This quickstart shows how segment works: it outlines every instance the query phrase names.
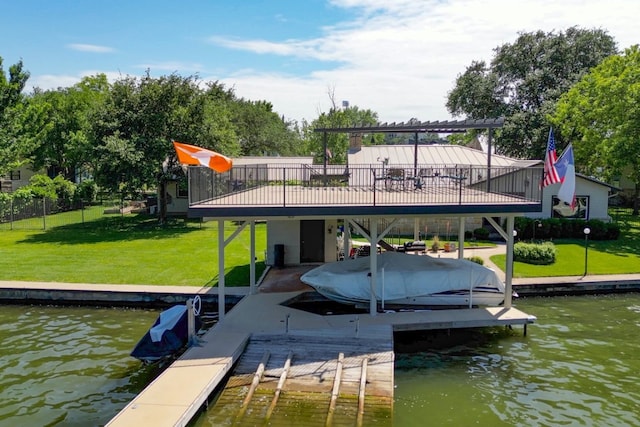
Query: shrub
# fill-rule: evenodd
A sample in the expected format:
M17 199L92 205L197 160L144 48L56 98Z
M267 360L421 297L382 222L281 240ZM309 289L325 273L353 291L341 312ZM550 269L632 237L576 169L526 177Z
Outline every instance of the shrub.
M589 227L591 231L589 238L593 240L615 240L619 238L620 234L620 225L617 223L603 221L594 219L590 220L557 218L535 219L524 217L517 217L515 220L515 228L518 232L519 239L533 239L538 240L564 238L569 238L584 239L584 228Z
M35 197L44 198L48 198L55 201L57 199L56 188L54 183L52 179L45 175L39 174L35 174L30 179L30 184L26 187L32 192Z
M484 259L478 256L472 256L467 258L466 259L472 262L476 263L480 265L484 265Z
M543 265L554 264L556 257L556 249L552 242L545 242L540 244L519 242L514 245L514 260L530 264Z
M83 181L77 186L76 191L73 198L77 201L81 200L88 203L91 203L95 201L97 193L97 186L93 180L89 179Z
M76 189L76 185L68 180L67 180L61 175L57 175L53 180L54 187L58 198L58 202L59 206L63 208L70 208L74 195Z
M479 240L487 240L489 236L489 232L487 229L483 228L476 228L473 232L474 237Z

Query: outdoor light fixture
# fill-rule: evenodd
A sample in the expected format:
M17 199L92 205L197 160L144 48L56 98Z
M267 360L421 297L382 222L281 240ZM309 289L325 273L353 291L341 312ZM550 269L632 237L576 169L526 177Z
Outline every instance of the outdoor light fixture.
M591 231L589 227L585 227L583 231L583 232L585 236L585 253L584 272L583 276L584 278L587 274L588 256L588 237Z
M539 220L535 220L533 224L533 232L532 241L536 240L535 239L536 229L536 227L541 229L542 227L542 222Z

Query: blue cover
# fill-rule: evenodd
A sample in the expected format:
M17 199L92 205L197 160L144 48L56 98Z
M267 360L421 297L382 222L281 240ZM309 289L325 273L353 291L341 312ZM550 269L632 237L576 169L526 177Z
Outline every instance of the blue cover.
M177 322L171 328L167 329L163 332L160 340L153 342L150 331L147 332L137 344L130 355L140 360L147 362L154 362L173 355L179 351L187 344L188 338L188 324L187 311L185 305L180 307L185 307L184 311ZM160 324L164 313L175 310L176 305L160 314L150 329L154 328ZM195 316L195 330L198 331L202 323L199 316Z

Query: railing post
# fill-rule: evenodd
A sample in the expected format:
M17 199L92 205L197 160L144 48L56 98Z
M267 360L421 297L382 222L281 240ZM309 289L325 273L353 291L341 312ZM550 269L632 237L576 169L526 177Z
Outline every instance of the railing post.
M286 207L286 167L283 167L283 207Z

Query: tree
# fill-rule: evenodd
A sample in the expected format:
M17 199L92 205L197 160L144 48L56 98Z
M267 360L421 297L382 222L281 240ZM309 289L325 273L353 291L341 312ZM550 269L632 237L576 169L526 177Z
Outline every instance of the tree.
M573 142L575 158L576 162L585 166L585 173L595 174L602 170L602 177L606 179L625 174L635 185L634 204L633 215L639 214L640 179L640 93L640 50L637 45L628 49L621 55L612 56L604 61L585 76L560 98L552 120L565 138Z
M69 88L58 88L57 90L43 91L36 90L34 94L29 100L33 113L28 127L31 135L37 135L35 147L31 153L31 159L35 170L46 168L53 175L61 174L66 178L73 181L78 170L91 163L91 155L92 147L89 140L92 120L96 113L103 105L109 92L110 87L105 74L83 78L79 83Z
M158 191L160 222L164 221L166 214L166 190L167 182L182 176L182 170L178 165L171 141L176 140L211 149L230 156L238 155L240 148L231 122L227 104L233 93L224 91L221 85L213 82L202 89L196 77L182 77L174 74L153 79L148 72L142 79L127 77L114 82L104 106L93 121L92 134L94 149L96 183L101 187L126 194L134 194L146 188L156 187Z
M477 119L505 116L505 127L493 138L497 151L503 154L521 158L543 158L550 124L546 116L553 111L558 98L587 72L607 57L617 53L615 41L606 31L598 29L587 30L572 27L563 32L543 32L521 33L514 44L505 44L496 48L494 57L489 66L483 61L474 61L456 80L454 88L449 92L446 107L452 115Z
M242 155L247 156L276 155L294 155L300 150L299 134L289 128L290 124L286 123L273 109L272 104L265 101L252 101L241 99L230 104L231 114L231 119L235 127L235 131L239 139Z
M306 146L305 150L310 154L314 156L314 163L320 164L324 164L325 158L329 164L346 164L350 136L346 133L327 133L325 142L325 134L313 131L317 128L332 128L358 126L373 125L377 124L378 120L377 113L371 110L362 110L355 106L348 106L341 108L337 106L334 89L330 88L328 93L332 106L328 113L321 113L319 117L310 123L304 121L302 129ZM383 136L378 136L377 140L382 141ZM364 141L366 135L360 135Z
M10 65L8 79L3 68L3 60L0 56L0 176L4 175L12 169L16 168L24 161L29 149L29 141L24 139L22 134L22 130L24 122L25 108L22 92L30 75L28 71L24 70L22 60L11 66Z

